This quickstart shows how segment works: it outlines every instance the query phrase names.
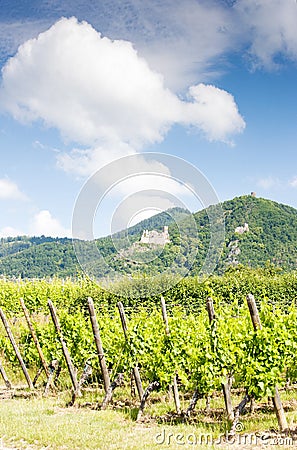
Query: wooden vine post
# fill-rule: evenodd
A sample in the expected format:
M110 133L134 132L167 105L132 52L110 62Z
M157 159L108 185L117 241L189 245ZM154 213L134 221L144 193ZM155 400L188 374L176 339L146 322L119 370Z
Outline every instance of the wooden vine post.
M222 387L227 415L229 421L233 421L234 419L234 413L232 404L230 388L228 380L225 381L227 382L223 383L222 382ZM209 323L211 324L215 319L215 314L214 310L213 301L211 297L207 297L207 310L209 318Z
M71 359L66 343L64 339L57 314L54 306L51 300L48 300L48 305L54 325L60 341L61 343L62 349L66 362L72 383L74 390L74 392L78 393L79 389L78 380L77 382L76 372Z
M288 426L286 418L281 400L277 386L275 386L275 392L273 398L273 402L274 408L277 418L280 429L282 431L288 430ZM247 298L247 302L251 318L253 325L255 331L262 329L262 325L260 319L256 303L253 295L248 293Z
M25 317L27 323L35 345L37 350L44 370L48 379L49 375L50 377L50 372L49 367L46 361L44 356L39 342L37 336L30 318L29 312L24 302L23 298L20 298L20 303L24 313Z
M117 306L119 311L121 322L124 334L126 341L128 340L128 333L126 316L122 302L118 302ZM141 380L137 363L133 369L133 373L138 393L141 402L144 393Z
M177 414L181 414L181 409L179 393L178 389L177 374L175 374L173 379L173 383L172 387L174 399L176 410Z
M165 300L163 296L161 296L161 301L162 315L165 326L165 331L166 335L169 335L170 333L168 321L168 318L167 313Z
M8 378L5 370L3 366L2 365L1 360L0 362L0 372L3 379L7 388L8 389L12 389L12 386Z
M30 389L34 389L34 387L29 374L26 367L18 347L11 330L8 323L5 315L1 308L0 309L0 315L4 326L11 343L13 347L18 360L20 364L25 377L28 385Z
M256 303L253 295L252 294L248 294L247 297L247 302L251 318L254 330L260 329L261 330L262 329L262 325L260 319Z
M209 323L211 324L215 318L215 314L214 310L213 301L211 297L208 297L207 300L207 310L209 318Z
M177 414L181 414L180 398L179 395L177 379L177 374L175 374L173 380L172 389L176 410ZM165 326L165 333L168 337L170 335L170 331L169 326L167 313L165 300L163 296L161 296L161 301L162 315Z
M88 301L88 306L90 317L92 328L98 356L101 370L103 379L104 387L106 394L110 385L110 379L107 367L100 335L100 332L96 316L93 300L89 296Z
M228 380L224 383L222 383L222 387L224 398L225 405L227 413L227 416L229 421L233 421L234 419L234 413L232 403L230 388Z

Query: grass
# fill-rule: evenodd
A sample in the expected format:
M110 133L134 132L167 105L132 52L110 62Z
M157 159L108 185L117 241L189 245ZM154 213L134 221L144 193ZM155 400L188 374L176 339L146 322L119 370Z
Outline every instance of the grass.
M69 399L69 394L63 393L56 397L45 398L41 396L28 398L1 399L0 404L0 437L6 446L19 449L39 449L76 450L100 449L109 450L116 449L141 450L193 448L201 450L218 448L222 449L233 448L262 448L243 445L244 440L236 445L207 445L206 437L216 439L223 435L226 427L226 420L218 421L218 417L213 413L206 416L200 412L205 405L205 401L200 400L198 404L195 423L181 423L177 424L159 423L155 420L144 423L136 423L134 419L136 410L124 405L128 393L120 389L115 393L114 404L115 410L109 409L105 411L96 410L86 407L86 402L91 403L100 398L101 392L86 392L83 398L79 400L75 407L64 407ZM244 434L273 428L277 429L277 423L273 410L261 408L252 414L246 414L242 419ZM155 392L146 411L150 417L164 416L174 409L172 402L166 395L159 398ZM222 398L216 396L211 403L212 411L222 416ZM296 392L290 391L283 394L284 403L295 402ZM288 423L296 423L297 417L297 411L292 408L287 413ZM295 447L282 445L274 445L270 447L266 443L264 448L282 449ZM204 435L204 445L198 444ZM196 439L197 445L193 445Z
M102 411L72 407L65 409L65 402L60 399L48 398L35 398L30 400L22 399L2 400L0 404L0 419L1 431L5 444L14 443L20 448L26 448L26 444L33 444L33 448L42 448L70 450L83 449L123 449L135 450L165 448L178 448L173 445L160 445L155 442L155 438L159 433L159 441L163 440L164 430L167 437L172 430L170 426L162 426L154 424L137 424L120 412L110 410ZM203 431L198 427L182 425L174 428L174 433L198 433ZM172 437L168 438L172 442Z

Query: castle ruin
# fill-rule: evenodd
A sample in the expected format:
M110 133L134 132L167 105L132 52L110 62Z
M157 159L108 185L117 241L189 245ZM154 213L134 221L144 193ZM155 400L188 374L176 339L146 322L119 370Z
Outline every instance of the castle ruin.
M158 245L164 246L166 244L171 242L170 239L168 230L168 226L164 226L162 233L155 230L148 231L150 230L144 230L141 237L140 242L140 243Z
M236 233L240 234L244 234L245 232L249 232L249 227L248 223L244 223L244 226L240 226L236 227L235 232Z

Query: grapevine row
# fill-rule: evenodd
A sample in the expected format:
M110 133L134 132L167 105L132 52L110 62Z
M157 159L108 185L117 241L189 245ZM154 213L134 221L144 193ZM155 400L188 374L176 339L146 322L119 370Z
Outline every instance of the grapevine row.
M123 329L116 307L107 309L97 308L97 315L107 369L111 380L116 380L119 374L124 374L124 379L128 383L131 372L138 367L143 386L151 386L153 382L162 391L166 391L171 384L178 379L180 392L196 392L201 396L208 397L220 389L227 380L233 380L233 388L242 389L248 398L258 400L267 396L274 397L276 386L284 386L290 379L291 384L297 381L297 334L296 327L297 309L293 304L285 310L276 304L270 304L263 299L259 318L263 328L254 330L246 303L233 302L228 304L215 299L215 319L210 321L205 307L195 312L189 312L181 306L175 306L171 308L164 325L164 312L158 304L149 308L138 308L137 313L130 312L125 333ZM86 307L69 313L69 308L59 307L58 312L62 332L74 366L78 369L79 378L82 374L87 360L93 369L89 382L103 383L102 372L99 362L91 324ZM57 340L57 332L49 315L43 313L32 315L34 329L46 361L60 361L66 373L66 367L62 353L63 347ZM11 327L21 350L25 365L35 373L40 365L40 357L34 341L25 321L19 316ZM3 332L0 336L0 343L4 364L17 365L17 355Z

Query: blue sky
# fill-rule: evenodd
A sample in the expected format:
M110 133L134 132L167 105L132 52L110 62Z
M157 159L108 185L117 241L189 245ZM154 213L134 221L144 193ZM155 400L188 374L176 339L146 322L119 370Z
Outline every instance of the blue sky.
M187 0L179 2L153 0L149 2L136 0L87 2L83 0L61 1L0 1L0 62L2 71L0 83L0 147L1 157L0 180L0 236L24 234L35 235L70 236L72 214L76 198L88 178L107 163L124 156L149 152L165 153L183 158L202 171L214 188L221 201L254 191L260 196L297 207L297 138L297 5L295 0ZM96 236L109 234L112 214L123 198L133 192L124 189L104 204L96 217ZM156 210L172 206L169 201L157 200ZM144 188L140 183L134 183L135 190ZM189 200L190 207L194 210L198 206ZM171 195L175 190L168 186Z

